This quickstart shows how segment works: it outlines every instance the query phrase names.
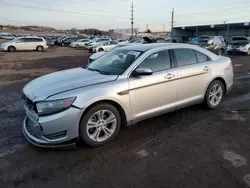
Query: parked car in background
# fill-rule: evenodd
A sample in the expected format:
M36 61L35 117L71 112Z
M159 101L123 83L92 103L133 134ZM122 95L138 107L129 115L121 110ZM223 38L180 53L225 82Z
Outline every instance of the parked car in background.
M48 48L47 44L45 39L40 37L35 37L29 36L31 37L22 37L16 38L13 40L9 42L4 43L0 45L0 49L11 52L18 51L32 50L43 51L43 50Z
M108 51L117 45L118 45L118 42L116 41L107 41L105 42L101 42L97 44L90 48L90 52L92 53L104 51L106 52Z
M42 147L63 147L74 144L78 138L87 144L92 147L99 147L115 139L120 131L121 125L131 125L143 120L168 112L177 110L195 104L204 103L210 110L218 107L224 96L230 89L233 84L233 68L230 58L218 56L204 49L197 46L185 44L145 44L143 45L133 45L115 49L102 56L87 67L85 69L81 67L62 71L49 74L36 79L27 84L23 89L24 108L27 116L25 117L22 128L24 135L30 143ZM47 88L42 91L41 88ZM122 60L117 59L118 56Z
M102 56L108 52L105 51L99 51L101 52L97 52L91 55L88 60L88 63L90 63L94 61ZM132 44L128 43L121 43L115 46L111 49L110 50L110 51L118 48L124 47Z
M250 55L250 39L249 41L248 37L240 36L235 36L237 37L233 37L229 43L227 47L227 51L229 55L235 53L244 53L248 55Z
M195 38L189 41L188 43L190 44L197 45L206 49L216 54L221 56L222 55L226 52L226 43L223 37L221 36L200 36L197 38Z
M134 38L129 41L131 43L141 44L156 43L156 40L154 39L152 39L148 37L144 37L140 38Z
M89 40L90 39L78 39L77 41L73 42L71 42L69 46L76 48L84 47L87 42L88 44Z
M17 37L11 34L0 34L0 38L6 40L12 40L16 38Z
M97 38L95 39L94 39L87 43L86 44L85 46L92 46L102 42L112 41L111 40L110 38ZM87 49L89 49L88 47Z
M61 42L67 38L66 36L62 36L58 38L57 38L55 42L53 43L56 45L61 45Z
M47 37L42 37L45 39L48 46L54 46L55 44L55 39L51 38L53 37L45 36Z
M129 43L129 40L121 39L115 40L119 43Z
M68 46L71 44L69 43L75 42L80 38L77 37L68 37L64 39L59 43L59 45L64 46Z

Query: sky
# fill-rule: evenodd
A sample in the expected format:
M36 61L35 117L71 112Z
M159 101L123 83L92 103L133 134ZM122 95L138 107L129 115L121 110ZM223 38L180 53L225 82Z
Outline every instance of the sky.
M131 6L132 0L47 0L0 0L0 24L23 25L36 25L53 27L57 29L69 29L74 27L79 29L94 28L105 30L123 28L130 28ZM135 15L134 27L142 31L146 30L147 25L150 30L155 31L162 31L164 26L165 31L170 29L172 9L174 8L174 26L176 26L210 24L224 23L225 20L227 23L240 22L250 22L250 0L133 0L134 8L134 17Z

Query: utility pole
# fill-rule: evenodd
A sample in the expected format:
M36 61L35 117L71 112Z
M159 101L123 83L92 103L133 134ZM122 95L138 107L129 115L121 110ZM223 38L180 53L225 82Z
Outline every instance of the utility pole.
M171 39L173 39L173 32L174 18L174 10L173 8L172 13L171 26Z
M131 36L133 39L133 35L134 27L133 29L134 25L134 6L132 1L131 12Z
M163 29L163 34L165 30L165 25L162 25Z

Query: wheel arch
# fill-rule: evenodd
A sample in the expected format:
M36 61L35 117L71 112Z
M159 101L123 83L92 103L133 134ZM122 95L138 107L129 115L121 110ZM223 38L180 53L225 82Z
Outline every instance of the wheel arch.
M121 116L122 124L122 126L126 126L127 124L127 116L124 109L123 108L119 103L114 101L115 100L105 99L103 100L101 100L94 102L87 107L84 111L81 117L80 123L81 123L83 116L94 106L99 105L97 104L107 103L113 105L119 112Z
M220 76L213 78L206 87L205 93L207 93L206 92L208 88L211 84L213 82L216 80L217 80L221 81L224 86L225 91L224 89L224 94L227 93L227 86L226 82L224 78ZM205 98L205 94L204 95Z
M16 51L16 47L13 45L9 45L7 48L8 51L10 47L13 47Z

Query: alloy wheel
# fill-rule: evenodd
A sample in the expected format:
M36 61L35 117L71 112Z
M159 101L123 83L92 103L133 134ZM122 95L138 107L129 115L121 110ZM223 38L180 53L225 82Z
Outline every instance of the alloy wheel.
M92 140L96 142L101 142L105 141L111 137L115 131L116 130L117 122L116 116L111 111L107 110L100 110L96 112L89 118L89 119L87 123L86 129L88 137Z
M216 84L210 89L209 94L209 101L212 106L215 106L219 104L222 98L223 92L223 90L220 84Z

